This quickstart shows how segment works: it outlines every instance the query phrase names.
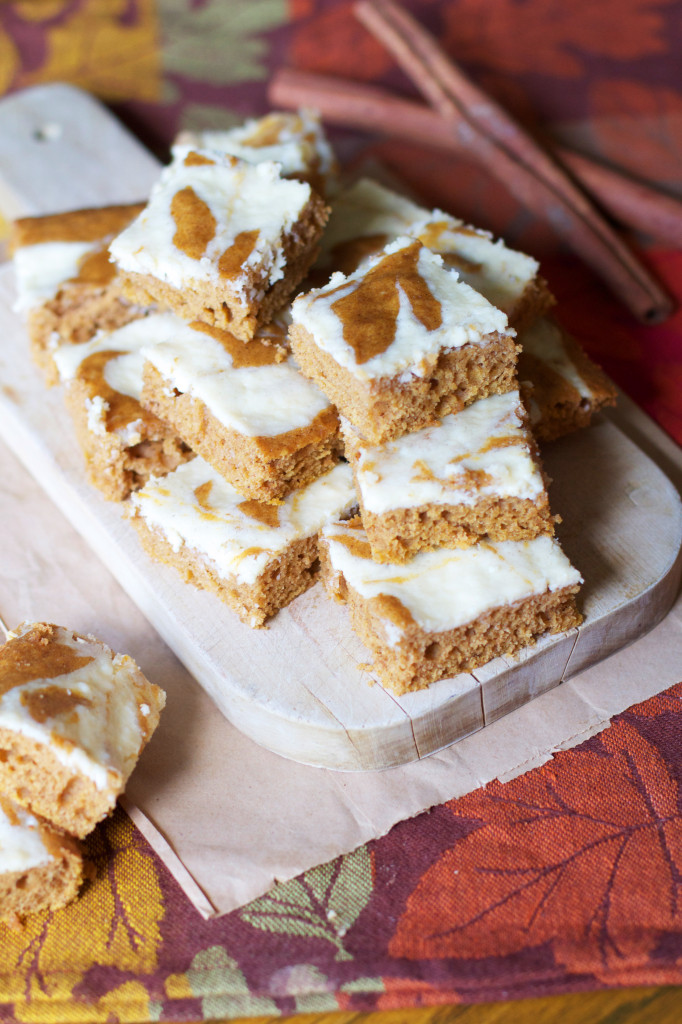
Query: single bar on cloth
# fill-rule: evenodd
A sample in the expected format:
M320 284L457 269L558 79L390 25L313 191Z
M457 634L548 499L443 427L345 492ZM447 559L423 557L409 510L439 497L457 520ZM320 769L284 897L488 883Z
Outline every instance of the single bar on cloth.
M317 387L300 373L286 346L286 325L280 335L273 331L274 322L246 344L228 332L196 322L189 325L177 320L166 340L146 349L142 404L169 424L185 442L245 497L260 501L276 502L332 469L343 453L336 410Z
M515 653L546 632L557 633L577 626L583 620L574 603L582 580L554 538L543 535L528 541L480 542L466 549L441 549L418 553L408 564L375 563L370 547L359 518L330 525L322 531L320 547L324 585L332 596L348 603L352 626L375 657L373 667L383 686L397 694L424 688L435 681L477 668L499 655Z
M176 325L176 318L170 313L151 313L145 317L134 320L112 332L101 332L89 341L77 345L63 346L54 352L54 362L65 388L65 402L72 416L77 437L84 454L89 479L109 500L123 500L134 490L143 485L150 476L167 473L192 456L192 451L169 425L140 404L143 380L143 348L165 338Z
M16 309L25 314L33 359L46 375L48 383L56 383L57 373L52 357L57 347L67 343L79 343L87 340L100 330L112 330L145 312L124 297L115 265L109 259L108 244L142 211L143 203L80 210L16 220L13 226L11 242L17 289Z
M535 437L541 442L554 440L568 433L588 426L600 409L616 405L617 392L615 387L598 365L593 362L575 338L554 320L543 317L517 336L521 347L518 363L518 374L521 381L530 383L531 387L527 401L532 429Z
M527 416L518 390L481 399L457 413L448 415L438 424L376 446L368 445L346 420L342 424L346 454L353 468L362 517L374 560L402 564L419 551L442 547L468 547L487 535L492 540L525 540L541 534L552 534L554 527L545 482L534 441L527 426Z
M343 462L306 487L287 496L281 505L269 504L245 498L199 456L160 480L152 480L142 489L131 496L129 513L145 550L153 559L173 566L187 582L216 593L249 626L256 628L316 582L318 574L318 534L324 525L350 512L357 504L350 467Z
M0 920L12 921L25 915L45 910L56 910L72 901L77 895L83 876L83 859L77 840L57 830L19 805L0 795Z
M313 270L315 280L328 278L335 270L349 275L369 256L376 253L400 236L418 238L426 247L443 256L445 264L457 270L464 281L505 312L512 327L520 329L551 308L555 301L539 271L539 264L534 258L507 246L501 239L495 240L491 234L471 226L441 210L422 207L399 193L371 179L363 178L335 196L329 221L322 239L320 256Z
M143 212L110 244L110 251L120 268L126 292L132 300L147 304L156 302L187 320L197 319L230 331L243 340L250 340L259 325L267 323L287 301L312 264L328 213L324 202L307 183L280 177L279 164L268 162L253 164L212 151L178 147L173 162L164 169Z
M207 149L229 154L250 163L273 161L280 164L282 176L307 181L319 195L325 196L334 190L338 168L336 159L317 112L309 107L295 112L273 111L259 118L251 118L231 129L221 130L183 131L177 137L175 145L190 146L194 149Z
M455 412L479 397L514 389L517 347L505 315L443 265L442 259L415 240L404 237L396 240L350 275L335 274L327 286L298 296L292 305L291 346L302 371L311 378L370 443L378 443L427 426L449 412Z
M48 623L26 623L17 628L0 650L0 791L57 827L79 837L87 835L97 823L111 813L143 749L155 729L165 702L165 693L147 680L131 657L117 653L93 636L84 636Z

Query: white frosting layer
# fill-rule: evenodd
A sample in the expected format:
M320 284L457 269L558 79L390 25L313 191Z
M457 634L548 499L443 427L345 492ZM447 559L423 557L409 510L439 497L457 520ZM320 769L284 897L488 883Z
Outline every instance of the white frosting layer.
M564 343L562 330L556 323L546 318L540 318L529 328L524 330L519 340L524 350L547 364L579 393L581 397L589 400L593 397L593 393L583 379L573 361Z
M43 866L53 860L53 856L44 843L39 823L33 815L17 805L12 804L6 809L0 799L0 875L4 873L24 871Z
M144 362L143 349L166 339L180 328L184 328L183 322L170 313L153 313L133 321L111 332L100 332L89 341L74 345L64 345L55 350L54 357L61 381L67 384L78 376L80 366L89 357L99 352L115 351L122 354L107 361L104 372L105 381L113 390L139 400L142 387L142 373ZM92 416L100 416L101 410L92 408Z
M443 267L441 258L422 246L419 255L418 272L441 307L442 323L430 331L415 316L409 299L403 289L399 287L400 304L394 339L385 351L360 364L356 360L355 349L344 339L344 325L332 307L335 302L357 288L367 272L387 256L413 245L414 240L402 237L387 246L381 255L373 257L352 275L334 274L326 288L313 290L297 298L292 305L292 320L309 331L319 347L360 380L391 378L403 373L421 376L429 376L440 351L462 347L465 343L484 344L492 332L514 336L514 332L508 328L506 316L472 288L459 280L457 273ZM373 322L368 314L365 329L371 331Z
M292 358L268 365L234 367L232 357L225 347L213 337L178 321L179 326L170 340L145 350L145 357L172 387L201 401L225 427L248 437L274 436L309 425L322 410L328 407L329 401L315 385L303 377ZM251 346L256 342L240 343Z
M484 496L512 497L535 500L545 491L541 474L532 456L519 393L514 391L479 400L458 413L445 416L441 423L377 446L366 445L347 422L343 421L344 436L354 437L353 447L360 455L354 462L357 483L365 509L378 515L393 509L415 507L429 504L448 505L458 504L473 505ZM472 474L479 474L476 484L472 485Z
M348 537L365 540L365 532L338 523L323 530L333 569L343 575L349 585L366 600L383 595L397 598L424 632L444 632L472 622L489 610L582 582L580 575L571 565L555 539L543 536L527 541L482 542L467 549L448 550L444 549L418 553L407 565L379 564L353 553L339 538ZM391 621L391 634L397 643L401 628Z
M78 276L82 260L93 248L93 243L56 241L39 243L17 248L13 257L16 281L17 297L14 307L16 311L22 312L40 305L52 299L66 282Z
M265 280L261 291L283 276L284 266L281 238L291 230L311 196L310 186L295 180L280 178L279 165L271 162L251 164L210 151L200 151L211 163L186 165L184 161L191 147L177 147L174 161L165 168L152 190L148 204L139 216L111 243L110 252L120 267L127 271L150 275L179 289L197 282L225 283L219 274L218 263L222 254L234 244L237 236L244 232L258 231L258 241L243 263L245 274ZM176 224L171 214L171 204L176 193L190 187L197 197L207 205L216 222L215 232L199 259L191 257L175 245ZM242 276L230 279L230 288L247 303L255 294Z
M159 530L176 552L185 545L210 561L221 577L235 579L238 584L253 584L271 560L281 555L292 542L318 533L324 524L348 511L356 502L350 467L342 463L308 486L289 495L281 505L268 507L277 512L279 525L271 526L247 513L260 503L248 502L201 458L197 457L161 479L153 479L130 498L131 506L152 530Z
M508 248L501 240L495 241L490 233L469 227L462 221L438 209L432 211L421 207L395 192L369 179L362 179L337 196L322 242L321 265L333 260L333 247L356 238L366 238L372 235L385 235L387 243L402 235L418 238L434 252L455 257L453 262L462 279L482 294L494 305L508 312L537 275L539 264L530 256Z
M178 141L179 146L191 146L229 154L251 163L273 161L280 164L282 176L286 176L316 172L326 175L335 167L335 159L332 150L325 136L318 116L313 111L304 109L297 112L274 112L257 119L249 119L242 124L229 130L215 131L183 132ZM172 152L174 156L178 146L174 146Z
M0 727L23 735L49 747L55 758L66 767L88 777L99 790L110 790L112 804L135 763L146 738L140 727L138 705L133 677L134 663L126 656L116 655L111 649L95 640L77 637L65 629L57 629L57 642L71 647L78 656L93 659L79 668L60 676L38 677L9 689L0 696ZM54 687L63 690L67 696L78 698L63 712L40 722L31 713L26 699L31 695ZM20 628L14 636L30 631L30 625Z

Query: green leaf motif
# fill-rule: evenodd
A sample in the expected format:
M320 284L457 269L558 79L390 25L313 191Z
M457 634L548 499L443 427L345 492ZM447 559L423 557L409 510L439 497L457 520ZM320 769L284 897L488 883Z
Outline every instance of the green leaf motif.
M242 920L262 930L305 938L319 938L331 943L336 949L336 960L353 959L343 946L343 937L369 901L372 891L371 859L367 847L360 848L329 863L312 869L296 879L276 885L268 894L254 901L241 911Z
M202 1012L205 1019L209 1020L264 1015L279 1015L279 1011L275 1002L269 998L251 995L245 978L236 961L229 956L222 946L212 946L196 954L186 975L187 980L193 995L202 999Z
M175 73L215 85L228 85L238 82L264 80L268 73L265 62L268 44L262 34L288 21L288 10L286 0L232 0L228 5L222 0L210 0L199 7L192 7L191 0L159 0L158 7L162 33L162 57L166 73Z

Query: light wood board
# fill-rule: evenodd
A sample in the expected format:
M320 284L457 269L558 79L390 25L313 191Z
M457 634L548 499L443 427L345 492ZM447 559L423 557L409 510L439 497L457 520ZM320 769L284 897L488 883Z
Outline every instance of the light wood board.
M642 635L660 620L673 602L682 569L682 513L678 493L658 467L606 419L590 430L556 443L547 453L547 468L555 480L551 493L553 508L565 518L559 534L566 550L587 580L583 597L584 625L568 634L544 639L514 659L497 659L478 671L435 684L427 690L397 698L375 684L365 666L372 657L351 631L345 609L328 601L318 585L279 613L268 630L252 631L214 597L183 584L171 569L151 563L140 550L135 533L116 505L106 502L88 484L59 388L47 392L29 359L24 328L13 311L12 269L0 271L0 433L116 577L150 621L235 726L272 751L305 763L345 770L384 768L421 758L477 730ZM159 168L147 152L90 97L64 86L42 87L0 103L0 174L20 213L40 213L87 204L118 202L143 196ZM83 139L116 133L116 169L128 182L116 181L109 192L111 151L73 148L74 120ZM47 159L44 138L36 137L37 111L43 123L52 125ZM36 187L42 176L50 176L49 208ZM84 201L79 176L92 183ZM3 128L9 119L14 128L10 135Z

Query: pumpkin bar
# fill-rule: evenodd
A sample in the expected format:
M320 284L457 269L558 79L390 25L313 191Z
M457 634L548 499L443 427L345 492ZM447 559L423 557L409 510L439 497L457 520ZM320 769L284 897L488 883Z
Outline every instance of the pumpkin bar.
M530 382L531 388L528 404L533 432L539 441L550 441L587 426L601 409L616 405L617 389L598 365L593 362L575 338L556 322L547 318L542 318L518 336L521 348L518 365L519 379Z
M114 329L143 313L123 295L115 265L109 260L108 243L142 211L143 203L81 210L17 220L13 226L11 242L17 289L16 309L26 316L32 355L51 385L57 381L57 375L52 356L57 345L84 342L100 330Z
M321 196L332 192L338 170L336 159L324 131L319 115L311 109L302 109L296 112L273 111L262 117L248 119L243 124L224 130L182 131L177 138L176 144L226 153L251 163L270 161L279 163L282 176L307 181Z
M494 240L490 233L470 226L439 209L431 210L420 206L395 191L365 177L336 196L322 243L321 253L314 270L317 279L327 279L333 271L351 274L368 255L376 253L399 236L418 238L428 248L442 256L446 265L455 268L463 280L505 312L511 326L519 330L547 311L556 302L539 272L539 264L534 258L506 246L502 240Z
M553 532L554 523L536 447L526 424L526 414L518 390L477 400L459 413L449 414L438 424L376 446L369 445L347 422L342 423L345 449L353 469L364 527L375 561L403 563L419 551L442 547L467 547L485 536L492 540L522 540Z
M311 378L370 443L376 444L422 428L480 398L493 393L503 393L515 388L516 345L505 315L467 284L459 281L457 273L444 267L441 258L412 238L397 239L351 275L335 274L327 286L298 296L292 304L292 324L289 331L293 352L303 372Z
M279 166L271 161L254 164L212 151L177 147L174 160L162 173L143 212L110 244L110 251L119 266L126 291L131 300L145 304L157 303L189 321L198 320L230 331L242 340L250 340L259 325L267 323L289 298L314 259L328 212L323 200L306 183L280 177Z
M65 386L65 401L73 420L77 438L84 453L89 480L110 500L123 500L153 474L158 475L169 471L192 456L192 452L169 425L141 406L143 360L142 348L168 336L177 319L170 313L151 313L146 317L137 319L110 333L101 332L89 341L76 345L62 346L55 352L54 359L61 380Z
M152 480L130 498L130 515L146 551L153 559L173 566L186 581L215 593L249 626L256 628L316 582L318 571L318 533L324 524L341 516L357 504L348 465L344 463L276 505L245 499L199 456L161 480Z
M466 549L442 549L420 552L407 565L379 564L372 560L371 549L358 517L350 522L333 524L323 530L320 545L323 581L330 595L348 603L352 626L374 655L373 668L384 686L398 695L423 688L435 681L477 668L497 656L514 653L547 632L556 633L573 628L582 621L574 601L582 580L554 538L545 535L522 541L481 542Z
M75 898L82 880L83 860L79 845L75 839L60 832L5 797L0 796L0 919L16 920L30 913L61 908Z
M226 331L197 322L186 325L180 320L169 339L146 350L142 404L169 424L194 452L198 453L244 497L274 503L332 469L343 453L337 412L320 390L300 373L286 347L273 343L272 330L262 328L262 336L245 343Z
M20 626L0 649L0 792L68 833L82 837L112 811L144 747L157 726L165 700L165 693L147 680L130 657L116 653L94 637L81 635L51 624L31 623Z

